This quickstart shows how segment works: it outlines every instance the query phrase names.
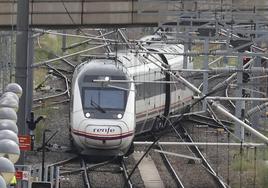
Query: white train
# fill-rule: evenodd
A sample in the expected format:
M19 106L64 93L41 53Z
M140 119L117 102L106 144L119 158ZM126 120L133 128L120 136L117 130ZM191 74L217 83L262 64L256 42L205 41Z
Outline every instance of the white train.
M180 110L191 102L192 92L180 83L167 83L164 81L172 81L169 74L162 71L160 67L161 66L174 70L182 68L183 60L183 56L159 54L149 55L146 53L133 53L129 51L119 51L114 58L93 59L78 66L74 73L72 83L72 95L70 113L70 130L72 139L75 146L81 154L100 156L122 156L131 153L133 139L135 134L150 130L154 126L161 123L163 117ZM148 44L144 42L143 46L148 50L152 52L164 52L181 53L185 50L183 45L172 45L153 43ZM148 41L159 40L161 36L155 35L143 38L142 41ZM191 68L192 64L188 62L188 67Z

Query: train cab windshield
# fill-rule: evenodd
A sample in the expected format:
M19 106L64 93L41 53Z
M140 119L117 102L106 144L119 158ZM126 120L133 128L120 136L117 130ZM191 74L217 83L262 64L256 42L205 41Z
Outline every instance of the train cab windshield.
M86 75L83 79L80 85L81 87L81 95L82 103L84 114L90 118L103 119L118 119L118 117L122 117L125 111L130 86L129 83L99 83L94 82L93 80L103 80L106 76L92 76ZM111 80L126 80L126 77L110 76Z
M118 89L112 88L103 88L99 87L101 88L85 88L84 91L84 108L91 109L96 109L101 112L106 113L107 110L124 110L126 101L125 99L126 91Z

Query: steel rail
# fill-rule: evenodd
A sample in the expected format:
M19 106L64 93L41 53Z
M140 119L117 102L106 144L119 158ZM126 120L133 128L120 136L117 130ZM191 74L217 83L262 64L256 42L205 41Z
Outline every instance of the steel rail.
M68 78L62 73L55 68L47 64L48 67L56 72L57 72L58 75L64 79L65 83L66 90L61 93L45 97L41 97L33 100L34 102L46 100L59 97L63 96L67 94L68 100L70 97L70 91L68 83Z
M210 80L221 76L221 74L216 74L218 75L214 75L208 78L208 82ZM203 86L203 82L199 85L198 89L199 89L200 91Z
M70 101L70 99L64 99L66 100L56 101L58 102L52 102L48 104L51 106L52 106L60 104L66 103ZM37 104L39 105L34 105L33 108L39 108L44 106L41 104ZM45 98L44 100L46 100Z
M177 156L175 157L190 159L198 162L202 162L200 161L202 160L196 157L194 157L187 155L181 154L173 152L163 151L165 150L154 149L155 152L160 153L166 155Z
M217 174L209 163L206 159L204 155L202 153L197 146L193 145L191 146L187 146L192 153L196 155L196 156L202 160L202 163L204 167L208 170L219 187L225 188L227 187L225 183L223 181ZM181 126L177 126L174 130L178 137L179 138L188 142L192 142L193 144L193 141L191 137L185 128Z
M233 82L236 80L232 80L234 81L230 82L230 84L226 87L225 92L225 96L228 97L229 97L229 94L228 94L231 83ZM235 105L230 99L229 102L234 109L235 107Z
M129 176L126 165L123 159L119 162L122 164L120 164L122 168L124 179L125 177L125 182L128 182L126 184L128 188L132 188L133 186L133 185L130 179L129 180Z
M56 72L63 78L64 78L66 90L63 92L66 92L68 96L69 99L70 97L70 90L68 82L68 80L67 76L62 73L58 70L50 65L47 65L48 67Z
M68 159L54 163L48 166L61 166L65 164L67 164L79 158L77 157L79 156L76 156L72 157Z
M173 167L172 166L166 154L162 152L159 152L159 153L165 164L168 170L171 174L173 178L174 179L175 179L177 187L182 188L184 188L184 186L180 178ZM161 145L156 144L155 147L159 149L160 151L164 151Z
M91 186L90 187L90 182L88 174L86 162L85 163L84 158L83 160L81 157L80 162L81 167L83 170L82 174L85 187L86 188L90 188Z

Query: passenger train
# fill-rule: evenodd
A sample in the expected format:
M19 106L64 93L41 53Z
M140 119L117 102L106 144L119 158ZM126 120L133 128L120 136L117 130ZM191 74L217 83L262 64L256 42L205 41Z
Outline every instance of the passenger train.
M118 51L115 57L97 59L92 59L77 66L73 75L72 84L72 94L70 112L70 132L73 143L80 153L85 155L100 156L122 156L130 154L133 147L133 139L135 135L152 129L157 124L162 123L163 117L167 117L171 113L177 112L190 103L193 95L191 91L180 83L172 79L169 74L163 71L161 67L172 70L177 70L182 68L183 64L183 56L168 54L169 52L174 53L180 53L184 52L184 46L180 44L167 44L161 43L161 36L157 35L142 37L141 42L143 51L138 53L127 50ZM192 68L192 63L188 61L187 64L188 68ZM160 41L155 43L151 41Z

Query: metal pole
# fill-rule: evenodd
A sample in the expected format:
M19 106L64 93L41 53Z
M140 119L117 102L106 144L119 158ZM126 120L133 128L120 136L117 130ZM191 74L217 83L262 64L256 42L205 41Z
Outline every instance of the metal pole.
M27 101L28 93L27 82L28 66L27 62L28 50L28 40L29 12L29 0L27 0L21 1L23 0L17 2L17 26L16 47L16 57L15 78L15 82L19 84L22 88L23 89L23 93L21 97L19 102L18 117L18 122L17 122L19 130L19 134L22 135L26 133L27 125L26 127L27 114L28 110ZM22 152L20 156L20 161L19 159L18 164L24 164L24 158L25 154Z
M210 97L206 97L207 100L229 100L244 101L268 101L268 98L251 98L235 97L225 97L214 96ZM193 99L199 99L202 97L197 96L193 96Z
M239 146L248 147L263 147L268 145L261 143L251 143L247 142L241 143L230 143L212 142L159 142L156 144L160 145L173 146L236 146L241 147ZM150 145L154 142L148 141L143 142L141 141L134 141L133 144L136 145Z
M66 48L67 44L66 46L67 42L66 37L67 39L66 35L63 35L62 38L62 52L64 53L66 50ZM61 31L64 33L62 34L66 34L66 30Z
M60 178L60 167L56 166L56 183L55 188L59 188Z
M217 68L201 69L172 69L173 71L186 72L197 72L204 73L202 72L213 73L231 73L240 72L253 73L257 72L258 73L267 73L268 71L268 69L266 68L260 67L256 67L248 69L238 69L234 67L226 67L222 68ZM252 77L251 78L252 80Z
M183 69L187 69L188 61L188 56L184 55L183 56ZM188 46L187 42L184 46L184 53L186 54L188 51ZM187 33L186 35L188 36L190 34Z
M241 72L237 72L237 85L236 96L240 98L242 98L242 91L243 77L243 73ZM244 104L242 100L236 100L235 105L235 113L236 117L243 120L243 116L242 109L244 108ZM235 133L243 142L244 140L244 128L238 125L240 124L238 122L237 125L235 129ZM238 63L237 67L238 69L242 69L243 67L243 61L242 57L238 56Z
M217 111L230 118L241 126L243 127L260 139L263 140L267 145L268 143L268 138L253 128L247 124L230 113L225 109L221 106L215 102L212 102L212 105Z
M34 40L32 36L32 32L28 33L30 34L28 48L28 66L27 70L28 74L27 83L27 88L28 93L27 100L27 107L28 105L26 117L29 117L31 113L32 108L33 96L33 69L31 67L34 61Z
M251 118L253 124L256 129L260 124L259 121L261 117L260 114L261 113L255 113ZM261 79L257 78L252 81L252 89L255 90L261 91ZM253 67L260 67L262 63L261 62L261 57L257 56L255 62L254 61ZM255 20L255 30L257 31L261 30L259 22ZM251 92L251 95L254 97L258 97L260 96L259 93L253 92ZM252 104L254 107L259 105L261 104L257 101L253 101ZM256 46L261 46L262 41L258 41L257 43L256 41ZM260 38L263 37L259 34L256 34L255 37L256 38ZM252 77L261 76L260 74L257 73L252 75L254 76ZM255 48L254 52L255 51L259 52L257 51L263 52L262 50L258 49Z
M226 86L231 83L234 78L236 77L237 73L234 73L224 81L218 84L212 88L212 90L216 90L216 89L221 87ZM243 68L245 68L249 65L255 60L253 59L252 59L244 65L243 64Z
M44 176L45 178L44 174L45 168L44 169L45 157L45 149L46 143L45 145L46 141L46 137L45 139L46 135L46 132L50 132L50 130L46 129L43 131L42 140L43 138L42 143L42 165L41 169L42 167L41 171L42 169L41 177L42 179L40 180L44 181Z
M145 54L160 54L175 55L179 55L184 56L182 55L189 56L194 56L192 57L201 56L213 56L211 57L220 56L224 56L224 55L228 57L246 56L252 57L257 56L262 56L262 58L268 58L268 57L267 53L259 52L228 52L224 50L222 51L218 50L220 51L212 51L207 53L203 52L185 52L187 53L181 52L182 53L174 52L151 52L149 51ZM141 50L130 50L131 53L136 53L134 54L140 53L146 53L145 52Z
M203 75L203 93L205 96L208 92L208 72L204 72ZM208 65L208 56L206 56L204 57L203 68L204 70L208 70L209 66ZM208 38L207 38L204 43L204 52L207 53L208 53L209 47ZM205 100L202 103L202 110L205 111L206 111L207 107L207 104Z
M258 105L253 108L252 108L249 110L248 111L246 115L248 117L249 117L254 114L257 113L262 110L268 106L268 102L265 103L261 105Z

